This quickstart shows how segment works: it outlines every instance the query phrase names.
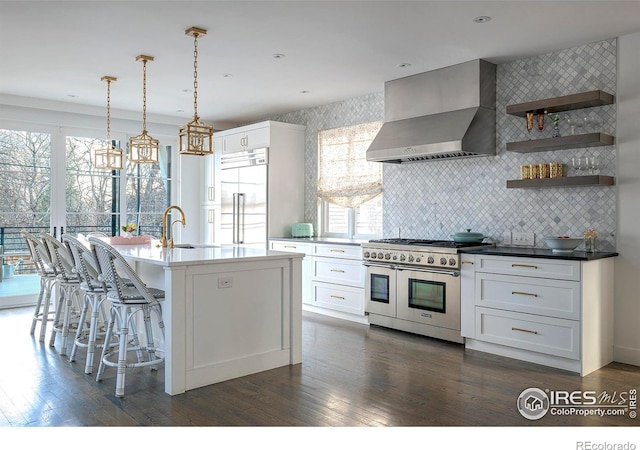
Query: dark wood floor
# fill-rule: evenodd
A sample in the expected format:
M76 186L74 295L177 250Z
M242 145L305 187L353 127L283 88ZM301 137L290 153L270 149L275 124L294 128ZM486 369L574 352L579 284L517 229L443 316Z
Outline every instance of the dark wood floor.
M637 422L627 417L546 416L537 421L526 420L516 409L517 398L524 389L531 387L554 390L623 392L640 387L640 367L614 363L584 378L567 372L464 349L459 345L377 327L371 327L305 313L303 324L303 364L273 370L190 391L174 397L164 394L163 371L151 372L145 368L128 372L125 399L114 398L115 369L107 369L105 380L99 384L83 372L84 352L80 352L79 363L70 363L54 349L42 344L28 333L31 309L0 310L0 335L2 362L0 373L0 426L26 427L75 426L284 426L291 427L464 426L634 426Z

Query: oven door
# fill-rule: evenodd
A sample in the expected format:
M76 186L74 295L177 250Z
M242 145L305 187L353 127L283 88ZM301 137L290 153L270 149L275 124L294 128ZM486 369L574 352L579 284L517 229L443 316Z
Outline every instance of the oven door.
M372 314L377 314L392 317L396 317L396 269L392 266L387 265L365 264L367 270L365 286L365 312Z
M397 318L406 320L460 331L460 279L459 272L433 269L405 269L399 268L397 272Z

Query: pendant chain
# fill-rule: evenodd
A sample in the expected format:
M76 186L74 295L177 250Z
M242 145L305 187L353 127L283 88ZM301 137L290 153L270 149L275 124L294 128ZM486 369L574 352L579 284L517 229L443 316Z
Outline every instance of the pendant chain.
M147 61L145 58L143 61L143 133L147 134L146 133L146 72L146 65Z
M199 35L195 34L194 39L194 93L194 117L196 118L198 117L197 112L197 90L198 86L197 77L197 73L198 47L198 43L197 39Z

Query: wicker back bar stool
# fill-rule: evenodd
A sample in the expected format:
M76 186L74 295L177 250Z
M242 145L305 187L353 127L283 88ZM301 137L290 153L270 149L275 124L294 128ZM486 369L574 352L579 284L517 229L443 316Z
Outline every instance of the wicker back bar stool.
M155 371L165 358L163 349L157 347L154 339L152 319L157 320L157 324L164 339L164 324L162 320L162 310L160 301L164 299L164 291L146 286L146 285L119 252L101 239L91 236L89 240L100 271L99 279L107 285L107 298L111 301L110 317L102 352L102 356L95 381L102 381L105 366L117 367L115 397L124 397L126 369L149 366ZM144 324L144 344L141 344L135 331L135 320L141 313ZM127 353L134 351L138 359L134 362L127 361ZM118 343L111 344L115 334ZM131 329L133 345L129 345ZM143 357L143 353L147 353L147 361ZM111 359L117 355L117 361ZM129 278L130 284L124 280Z
M41 238L47 247L51 256L52 267L56 274L60 290L57 300L56 308L49 345L49 346L54 347L57 333L61 333L60 355L67 355L67 343L69 334L72 328L77 327L78 319L81 309L79 300L80 288L80 279L74 271L74 262L71 254L68 248L61 242L53 236L47 233L41 233Z
M34 336L37 323L41 322L39 341L44 343L48 321L53 321L54 309L50 309L52 292L55 284L57 283L57 274L53 269L50 256L47 248L40 238L25 230L21 230L21 235L27 244L32 261L40 278L40 288L36 303L35 309L30 330L30 334Z
M102 344L97 344L98 337L104 338L106 332L107 318L104 309L107 289L105 284L98 279L99 275L98 265L90 248L88 241L84 242L65 233L61 240L67 245L72 255L74 263L74 270L80 280L80 288L84 293L84 301L78 322L78 326L69 359L70 363L75 361L78 348L87 348L84 373L89 374L93 372L94 355L96 348L102 348ZM87 314L90 314L89 327L86 326Z

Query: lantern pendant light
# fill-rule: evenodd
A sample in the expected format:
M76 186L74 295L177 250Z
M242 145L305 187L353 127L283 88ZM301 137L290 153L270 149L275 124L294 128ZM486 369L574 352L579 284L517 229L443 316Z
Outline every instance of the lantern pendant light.
M179 131L179 140L180 154L195 155L209 155L213 153L212 141L213 127L202 123L197 113L197 86L198 88L197 75L198 43L198 37L206 35L206 30L194 27L185 30L185 34L194 37L194 114L191 122L181 127Z
M148 135L146 128L146 65L148 61L154 61L153 57L145 55L137 55L136 61L143 61L143 128L141 134L129 139L129 150L130 148L129 160L134 163L147 163L158 164L158 158L159 140L155 139Z
M110 83L117 81L117 77L107 76L102 76L101 81L107 81L107 117L106 140L106 145L103 147L95 150L94 157L94 166L96 169L107 170L120 170L124 167L122 166L123 156L123 150L115 146L111 140L110 135Z

